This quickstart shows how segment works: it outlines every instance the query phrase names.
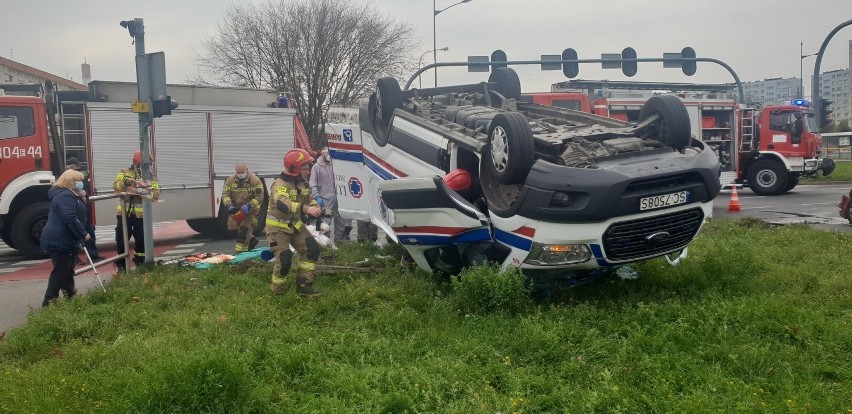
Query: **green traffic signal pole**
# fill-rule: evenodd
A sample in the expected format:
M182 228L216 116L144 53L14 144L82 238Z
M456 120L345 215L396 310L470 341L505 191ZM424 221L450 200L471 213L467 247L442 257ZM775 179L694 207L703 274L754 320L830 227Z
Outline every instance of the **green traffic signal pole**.
M812 91L811 102L814 103L815 117L821 123L823 109L821 104L819 88L819 77L821 61L828 44L835 34L841 29L852 24L852 20L842 23L833 29L824 40L820 48L815 61L812 85Z

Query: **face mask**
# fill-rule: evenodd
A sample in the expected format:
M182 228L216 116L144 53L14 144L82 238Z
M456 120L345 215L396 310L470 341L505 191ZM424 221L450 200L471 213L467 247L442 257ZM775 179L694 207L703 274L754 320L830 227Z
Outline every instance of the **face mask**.
M83 182L79 181L80 182L75 182L75 186L78 191L82 191L84 189L84 185Z
M247 173L243 173L241 174L236 174L239 179L242 180L246 178L247 177Z

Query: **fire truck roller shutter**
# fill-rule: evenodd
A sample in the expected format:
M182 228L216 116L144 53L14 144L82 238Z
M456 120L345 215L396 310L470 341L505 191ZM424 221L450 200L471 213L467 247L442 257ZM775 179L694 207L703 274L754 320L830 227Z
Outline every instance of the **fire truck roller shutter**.
M679 151L680 151L690 144L691 140L691 131L689 115L684 105L679 98L673 95L663 95L651 97L640 110L639 123L653 115L658 115L660 119L644 130L642 134L645 135L649 131L653 131L650 136Z
M295 147L293 120L293 113L271 110L267 112L238 113L232 112L211 112L211 127L214 170L214 176L223 178L233 174L237 162L246 162L251 172L266 177L278 176L283 168L281 160L285 152Z
M129 166L134 152L139 149L139 132L138 115L127 110L127 104L109 103L87 103L90 119L90 147L92 155L91 165L94 182L94 191L101 194L108 194L113 192L113 181L120 170ZM93 203L97 226L110 225L115 225L116 205L118 201L112 202L104 201Z

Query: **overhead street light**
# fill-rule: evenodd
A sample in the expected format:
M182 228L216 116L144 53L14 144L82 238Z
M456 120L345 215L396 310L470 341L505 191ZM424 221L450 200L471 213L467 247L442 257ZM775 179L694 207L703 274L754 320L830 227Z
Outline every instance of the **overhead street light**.
M800 84L799 89L798 98L804 98L803 93L803 60L807 57L815 56L819 53L807 54L808 55L803 54L803 42L800 42Z
M442 47L444 48L435 49L427 51L422 54L418 60L418 70L423 67L422 66L422 60L425 55L429 53L432 53L438 51L448 51L448 47ZM419 88L422 89L422 74L417 76L420 84L419 83Z
M436 45L436 16L441 13L455 6L469 2L473 0L463 0L453 4L445 8L438 10L436 7L436 0L433 0L433 59L433 64L437 62L437 51L438 49ZM433 68L434 73L435 87L437 87L437 68Z

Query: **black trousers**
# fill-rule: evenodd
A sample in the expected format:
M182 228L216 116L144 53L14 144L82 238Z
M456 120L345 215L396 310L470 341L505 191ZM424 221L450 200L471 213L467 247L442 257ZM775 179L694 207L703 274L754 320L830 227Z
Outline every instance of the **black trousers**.
M87 233L90 235L90 239L87 241L85 241L86 248L91 256L94 257L100 256L98 247L96 243L95 228L92 224L88 224L86 228Z
M133 257L133 262L139 264L144 263L145 255L145 248L143 219L139 218L134 215L127 216L128 236L133 238L135 245L134 249L135 253ZM121 215L117 215L116 236L115 235L117 250L117 254L123 254L126 250L125 241L122 236L122 226ZM124 268L124 260L115 262L119 269Z
M50 254L53 265L53 269L50 274L42 306L46 306L50 301L59 297L60 290L65 291L66 297L71 297L75 295L74 268L74 262L75 254L51 251Z

